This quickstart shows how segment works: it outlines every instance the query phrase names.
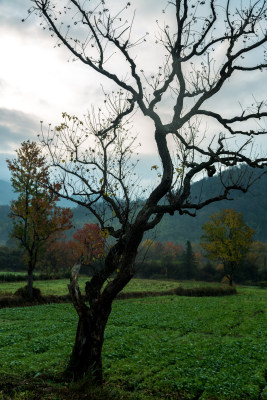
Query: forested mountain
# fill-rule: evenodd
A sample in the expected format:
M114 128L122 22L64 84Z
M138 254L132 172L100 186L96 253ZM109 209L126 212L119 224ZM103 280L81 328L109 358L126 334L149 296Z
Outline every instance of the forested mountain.
M202 234L202 226L208 219L210 215L222 209L228 208L232 208L242 213L246 222L255 230L255 239L262 241L267 243L267 175L264 175L251 187L247 193L238 192L234 191L231 196L232 200L213 203L198 211L196 217L192 217L187 215L180 215L177 213L173 216L165 215L163 220L155 230L147 233L154 240L158 240L162 242L171 241L175 243L185 243L187 239L193 242L199 242ZM221 187L221 182L218 176L204 179L195 183L192 188L192 195L197 201L201 195L201 199L205 199L219 191ZM10 231L11 223L8 217L9 207L0 205L0 241L3 245L8 239L8 232ZM89 223L93 223L97 222L94 216L81 207L73 208L74 218L74 226L77 228L81 227L85 222ZM0 194L2 194L2 198L8 198L9 188L11 192L11 186L6 182L0 180ZM249 173L243 174L243 179L247 179ZM240 169L236 169L235 173L241 175ZM7 190L6 197L2 193ZM222 176L225 178L227 173ZM255 179L256 175L252 178Z
M0 206L4 205L8 205L13 198L14 200L14 191L13 193L11 183L3 180L0 180Z
M9 217L8 218L9 210L9 206L7 205L0 205L0 245L5 245L7 240L9 239L9 234L11 227L11 221ZM1 191L2 190L0 186L0 193Z
M233 200L226 200L213 203L198 211L196 217L176 214L173 216L165 216L158 229L157 236L158 240L163 241L172 240L177 243L183 243L187 239L193 242L199 242L202 232L202 226L208 220L210 215L224 209L235 209L235 211L241 212L247 224L255 230L255 239L262 241L267 243L267 175L264 175L253 184L246 193L234 190L229 197ZM192 188L192 197L196 197L196 202L201 194L202 201L220 192L221 184L221 179L218 175L213 177L204 179L195 183ZM250 178L251 170L243 175L243 179ZM236 176L243 173L238 167L235 171ZM256 173L251 178L252 180L257 178ZM222 178L227 179L227 173L225 173ZM233 182L235 179L232 174Z

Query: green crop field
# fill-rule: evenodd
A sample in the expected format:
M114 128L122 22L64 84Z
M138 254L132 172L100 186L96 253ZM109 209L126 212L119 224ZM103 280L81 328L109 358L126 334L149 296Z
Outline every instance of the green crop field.
M267 400L266 376L267 368L267 343L266 339L267 325L266 311L267 293L264 289L240 288L236 296L199 298L171 296L115 301L106 332L103 353L103 360L106 382L102 390L104 397L94 397L90 395L87 399L134 399L147 400L158 399L181 400L197 399L202 400ZM69 391L66 396L66 386L53 381L64 369L73 345L77 320L76 313L70 304L53 304L40 306L0 310L0 399L9 399L8 394L12 392L12 383L19 382L12 398L24 400L37 400L38 385L44 389L40 398L54 400L73 398ZM158 282L165 288L166 282ZM75 399L86 398L78 395ZM148 281L151 286L155 283Z

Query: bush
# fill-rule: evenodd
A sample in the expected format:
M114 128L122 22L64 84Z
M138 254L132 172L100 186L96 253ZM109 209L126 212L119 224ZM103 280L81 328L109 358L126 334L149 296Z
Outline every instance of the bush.
M258 281L258 286L261 288L266 288L267 286L267 281L260 281L259 283Z
M17 289L15 293L14 294L15 296L19 296L26 300L32 300L32 299L29 299L28 291L27 290L27 286L24 286L24 287ZM36 288L32 288L33 293L33 300L37 300L39 300L38 301L42 299L42 295L40 289Z

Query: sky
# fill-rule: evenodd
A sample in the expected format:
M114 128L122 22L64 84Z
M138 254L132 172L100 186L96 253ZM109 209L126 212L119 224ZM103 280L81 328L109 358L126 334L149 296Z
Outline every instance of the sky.
M46 30L42 29L39 19L33 15L22 24L21 20L27 16L27 10L31 5L31 0L0 0L0 52L1 56L0 71L0 179L9 179L9 173L6 167L6 158L13 158L16 150L24 140L37 140L37 136L40 132L40 121L44 121L44 127L49 124L56 125L61 121L61 113L65 111L80 117L85 114L93 103L98 104L103 98L101 84L108 90L115 89L108 80L99 76L87 67L78 62L70 62L68 52L63 48L58 48ZM224 92L219 99L221 108L226 112L231 112L230 98L235 98L236 103L245 100L251 101L253 92L257 97L267 92L267 80L258 74L244 74L243 78L235 81L225 88ZM140 35L147 30L152 38L157 31L156 18L162 18L162 10L166 4L166 0L132 0L132 10L136 10L136 18L135 25L140 31ZM151 137L153 133L153 126L147 119L139 115L136 121L135 129L137 133L142 132L142 169L150 171L155 159L156 150ZM141 66L152 70L157 63L158 54L154 51L150 52L149 44L145 44L142 48L138 50L137 60ZM162 113L168 115L168 109L166 105ZM265 138L261 144L267 148L267 142ZM114 6L122 3L117 0L113 0Z
M103 99L101 85L109 89L114 89L109 81L104 79L80 63L76 62L69 62L69 53L63 49L54 48L55 43L47 33L39 26L40 20L34 16L22 23L22 19L27 17L27 11L31 4L30 0L0 0L0 52L1 56L0 73L0 179L8 179L9 173L6 167L6 158L13 158L16 150L24 140L37 140L37 136L40 132L40 121L44 121L44 126L50 124L55 125L61 122L61 114L65 111L73 115L81 116L86 114L92 103L100 103ZM145 163L151 164L155 150L148 144L145 151L146 157ZM151 124L148 120L140 119L141 127L151 129ZM144 3L140 12L141 19L150 10ZM158 1L159 8L162 1Z

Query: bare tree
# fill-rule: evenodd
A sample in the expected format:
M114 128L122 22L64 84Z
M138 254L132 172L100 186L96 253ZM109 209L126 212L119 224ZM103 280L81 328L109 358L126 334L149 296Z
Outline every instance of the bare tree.
M232 189L246 192L251 182L234 175L222 183L222 191L210 198L191 198L191 183L202 173L210 177L222 168L229 168L244 164L250 167L263 169L267 160L264 156L252 155L251 148L258 136L266 134L265 126L267 113L265 101L254 101L252 105L241 107L241 111L229 116L221 109L219 94L225 86L244 74L261 71L265 74L267 65L265 45L267 41L266 23L267 7L265 0L250 1L237 9L234 1L204 1L186 0L166 1L166 14L169 10L173 17L172 27L163 22L159 24L158 45L162 45L165 53L157 72L151 76L136 66L137 51L148 38L146 33L141 38L135 37L133 20L129 24L124 16L128 13L129 3L120 11L111 12L105 2L70 0L66 1L32 0L33 4L28 14L35 13L41 18L43 27L47 27L59 45L65 46L74 58L113 82L117 88L112 96L104 93L104 108L96 108L84 122L64 113L64 122L44 136L43 140L52 158L52 164L57 169L62 187L61 195L87 208L97 217L102 229L106 229L116 240L106 255L104 268L95 274L86 285L86 292L89 308L82 299L78 284L79 264L73 270L69 288L79 319L75 343L67 371L77 380L92 369L98 383L102 383L102 370L101 353L105 327L115 298L135 274L135 260L139 245L145 232L155 227L166 213L173 214L177 212L194 216L197 211L210 203L229 198ZM154 126L154 138L162 166L152 166L158 173L158 184L149 192L145 192L145 201L134 210L135 200L132 189L136 187L134 168L130 158L135 143L128 126L131 117L137 109L145 116L150 118ZM169 104L168 121L161 115L160 105ZM176 159L170 151L169 137L173 137L176 145ZM205 125L212 126L212 140L205 132ZM108 207L113 211L113 217L104 213ZM220 61L215 57L220 53Z

